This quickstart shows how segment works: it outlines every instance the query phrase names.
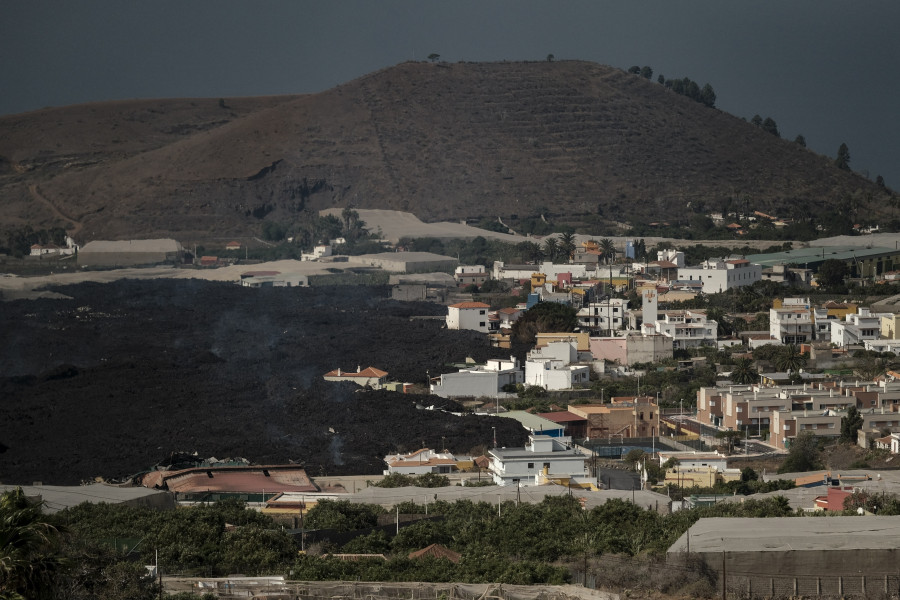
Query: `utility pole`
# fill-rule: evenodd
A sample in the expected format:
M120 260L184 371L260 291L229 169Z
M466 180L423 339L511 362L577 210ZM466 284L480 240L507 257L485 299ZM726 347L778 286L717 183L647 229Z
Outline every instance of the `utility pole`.
M727 596L727 588L726 559L726 554L723 541L722 562L722 600L726 600Z
M163 583L161 570L159 565L158 554L158 549L155 550L156 569L159 582L159 599L162 600L163 596Z

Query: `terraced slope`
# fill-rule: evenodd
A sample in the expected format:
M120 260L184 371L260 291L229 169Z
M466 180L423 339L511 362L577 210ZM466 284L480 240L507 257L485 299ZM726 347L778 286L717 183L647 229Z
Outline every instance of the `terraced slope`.
M687 212L719 210L724 199L742 208L792 217L851 207L849 216L887 214L895 196L858 175L835 168L832 160L769 134L743 120L677 95L657 83L595 63L567 61L548 63L406 63L371 74L319 94L261 99L196 100L98 104L44 111L0 119L0 210L6 222L40 226L71 224L83 239L174 236L186 241L212 236L253 235L264 218L289 223L302 219L302 210L348 206L409 211L426 221L488 216L525 216L545 212L637 221L683 218Z

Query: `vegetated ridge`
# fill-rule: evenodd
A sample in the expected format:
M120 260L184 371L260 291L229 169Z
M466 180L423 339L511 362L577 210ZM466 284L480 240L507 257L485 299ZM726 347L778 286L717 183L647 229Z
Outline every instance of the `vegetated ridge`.
M100 103L48 109L0 118L0 210L7 225L62 226L76 233L79 241L170 236L185 240L257 234L262 219L292 222L302 210L349 206L409 211L426 221L497 216L514 218L545 213L636 222L683 218L688 211L719 210L726 200L734 210L758 210L784 218L849 208L848 217L888 215L894 194L852 171L837 168L832 160L726 113L692 100L640 76L587 61L480 63L402 63L317 94L261 98L154 100Z

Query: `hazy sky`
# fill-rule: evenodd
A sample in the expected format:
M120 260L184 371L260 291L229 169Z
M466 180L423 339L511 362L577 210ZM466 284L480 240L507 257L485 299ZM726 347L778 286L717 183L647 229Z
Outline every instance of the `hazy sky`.
M883 175L887 184L900 190L900 0L835 1L825 0L600 1L476 0L142 0L1 0L0 5L0 115L81 102L146 97L225 97L322 91L366 73L408 60L424 60L432 51L448 61L541 60L551 53L559 59L583 59L622 68L645 64L669 78L686 77L715 87L718 108L749 120L755 114L775 119L784 138L803 134L810 148L833 157L842 141L849 145L853 169Z

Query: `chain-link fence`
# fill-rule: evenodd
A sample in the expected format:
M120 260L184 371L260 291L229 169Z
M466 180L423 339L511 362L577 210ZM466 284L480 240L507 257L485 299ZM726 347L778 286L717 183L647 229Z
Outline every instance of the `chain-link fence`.
M240 598L307 600L539 600L618 600L618 595L601 591L568 585L563 586L488 584L467 584L414 582L404 583L358 582L300 582L284 581L279 578L232 578L213 579L173 578L166 582L165 591L171 593L191 591L197 594L207 594L221 599Z

